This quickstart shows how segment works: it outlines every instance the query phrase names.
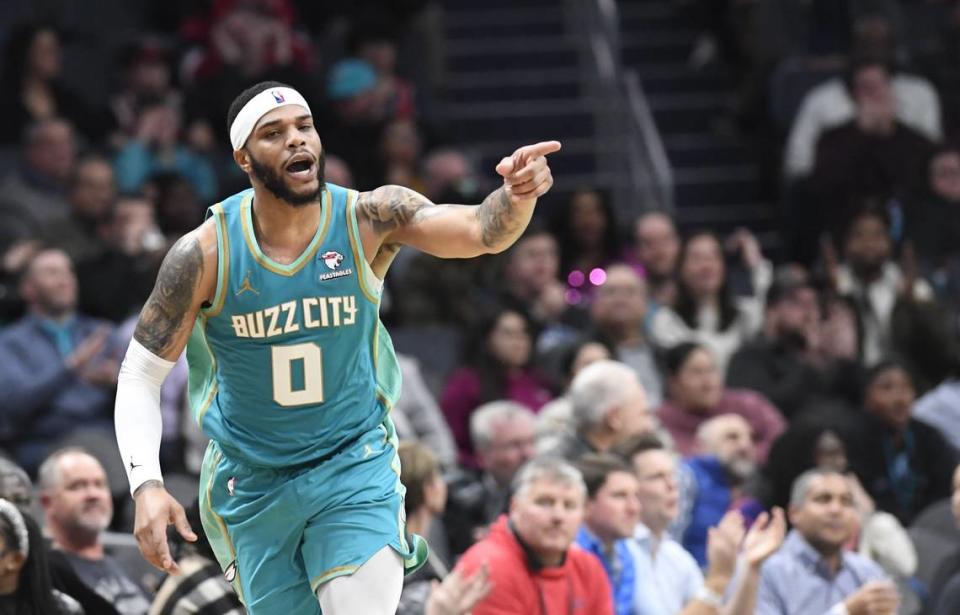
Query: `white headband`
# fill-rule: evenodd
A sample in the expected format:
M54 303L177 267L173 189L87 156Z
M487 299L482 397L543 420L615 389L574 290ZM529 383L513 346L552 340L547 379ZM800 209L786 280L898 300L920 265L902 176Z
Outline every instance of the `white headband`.
M230 128L230 140L234 151L242 148L259 120L267 113L277 108L288 105L298 105L304 107L309 114L310 109L304 97L294 89L286 87L280 87L262 91L245 104L234 120Z
M18 508L6 499L0 499L0 513L7 517L10 521L19 542L19 551L24 558L27 558L29 554L29 538L27 528L21 512Z

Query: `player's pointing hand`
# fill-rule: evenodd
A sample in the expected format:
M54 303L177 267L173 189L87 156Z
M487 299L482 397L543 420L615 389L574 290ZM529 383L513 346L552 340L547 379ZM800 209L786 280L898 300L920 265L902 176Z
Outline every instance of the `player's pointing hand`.
M495 169L504 179L504 186L513 202L534 200L546 193L553 184L553 178L545 156L561 150L561 143L557 141L546 141L522 147L516 150L511 157L503 158Z

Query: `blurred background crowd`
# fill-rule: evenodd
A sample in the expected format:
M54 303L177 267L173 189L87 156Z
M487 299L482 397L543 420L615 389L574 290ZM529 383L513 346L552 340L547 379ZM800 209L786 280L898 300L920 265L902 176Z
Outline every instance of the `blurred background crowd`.
M731 510L746 528L765 510L787 508L794 531L763 568L760 603L784 581L787 548L833 543L867 561L895 584L900 613L960 613L960 538L949 507L960 439L960 2L953 0L749 0L497 1L105 0L101 2L11 0L0 6L0 445L9 462L0 473L1 495L26 511L32 555L23 555L21 580L65 612L147 613L185 613L182 600L218 603L209 613L242 612L204 546L177 550L186 570L205 581L174 588L144 566L128 536L133 510L111 430L118 366L166 249L203 220L207 206L250 185L231 159L224 116L232 98L251 83L273 78L298 88L314 106L329 182L365 191L389 183L414 188L438 203L478 203L497 186L492 163L522 144L555 137L565 143L553 166L557 185L540 203L530 228L508 252L462 262L402 251L386 280L382 314L400 355L404 395L392 415L401 439L409 527L430 537L432 562L404 595L404 613L441 612L433 585L508 511L518 470L540 454L563 457L586 479L586 539L600 537L599 559L629 561L637 579L667 574L611 549L614 542L674 541L711 582L710 538ZM659 143L671 171L670 199L648 202L640 193L624 200L622 179L598 162L624 145L601 139L600 119L615 103L590 92L595 74L576 40L590 11L615 17L613 68L638 75L650 121L644 139ZM186 505L194 501L205 442L187 405L187 366L182 358L163 387L163 462L168 488ZM616 613L679 613L703 584L703 576L686 588L660 586L666 607L628 606L612 591ZM641 505L614 511L593 505L617 471L634 476ZM821 527L801 512L826 485L839 492ZM2 557L23 541L0 505ZM622 564L606 567L616 591ZM867 584L867 574L841 600Z

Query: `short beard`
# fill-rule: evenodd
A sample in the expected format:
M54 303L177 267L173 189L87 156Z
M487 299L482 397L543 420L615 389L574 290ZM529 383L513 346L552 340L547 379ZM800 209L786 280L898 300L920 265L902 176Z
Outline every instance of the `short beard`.
M756 464L750 460L739 458L735 458L724 463L727 472L731 479L737 484L742 484L752 477L756 471Z
M319 201L325 186L325 157L322 151L317 160L317 172L318 186L316 191L304 194L297 194L288 187L283 177L275 172L268 166L260 162L250 153L249 157L253 174L272 195L294 207L301 207Z

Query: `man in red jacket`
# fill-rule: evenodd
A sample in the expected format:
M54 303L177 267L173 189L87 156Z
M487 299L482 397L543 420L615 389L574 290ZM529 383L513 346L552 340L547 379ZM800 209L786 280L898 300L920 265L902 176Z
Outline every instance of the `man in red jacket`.
M488 536L473 546L463 556L457 568L468 576L484 564L489 568L492 589L486 598L473 608L472 615L613 615L611 588L602 566L596 558L573 543L578 528L583 520L586 491L580 472L572 466L555 458L533 459L519 471L514 481L514 492L507 515L501 516L492 526Z

